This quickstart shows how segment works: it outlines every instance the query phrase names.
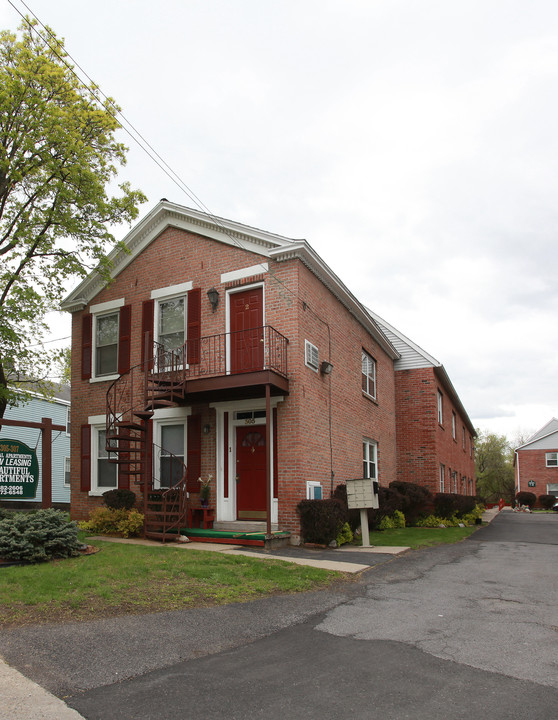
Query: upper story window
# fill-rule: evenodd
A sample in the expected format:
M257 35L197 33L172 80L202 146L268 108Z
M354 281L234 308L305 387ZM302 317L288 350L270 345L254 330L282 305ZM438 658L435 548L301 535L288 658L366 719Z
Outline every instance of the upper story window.
M466 449L466 431L464 426L462 426L462 445L464 452Z
M452 411L452 436L455 441L456 439L456 416L455 412Z
M443 396L442 394L439 390L437 393L437 409L438 423L443 426Z
M558 452L548 452L550 453L546 453L546 466L549 467L558 467Z
M318 348L311 343L307 340L305 340L305 364L309 367L318 372L319 368L319 355Z
M182 296L159 301L158 306L158 335L157 339L165 351L174 350L183 347L186 339L186 296Z
M364 349L362 352L362 391L367 395L375 399L376 397L376 362Z
M69 405L66 410L66 433L69 437L71 434L71 408Z
M363 478L377 480L377 443L371 440L365 439L363 442Z
M96 377L116 374L118 371L118 355L119 321L120 311L118 310L106 314L94 316L95 365L94 372Z

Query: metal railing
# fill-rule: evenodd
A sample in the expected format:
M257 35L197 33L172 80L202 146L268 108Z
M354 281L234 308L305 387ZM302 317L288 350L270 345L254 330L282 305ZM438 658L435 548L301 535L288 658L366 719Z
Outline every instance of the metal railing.
M257 328L213 335L188 341L180 348L170 349L157 342L153 342L153 353L152 370L160 380L167 376L175 381L178 376L185 380L203 377L216 377L228 375L255 372L263 370L271 370L285 377L287 376L287 353L288 339L271 326L262 326Z

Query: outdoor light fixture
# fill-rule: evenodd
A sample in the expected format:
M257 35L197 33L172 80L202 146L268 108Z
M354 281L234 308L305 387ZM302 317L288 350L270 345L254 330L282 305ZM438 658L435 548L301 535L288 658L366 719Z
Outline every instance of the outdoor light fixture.
M207 295L209 299L212 309L214 313L219 303L219 293L213 286L211 289L207 291Z
M209 424L207 424L203 426L203 430L204 434L209 434L211 429Z
M325 360L321 362L320 370L323 375L329 375L333 369L333 365L329 361Z

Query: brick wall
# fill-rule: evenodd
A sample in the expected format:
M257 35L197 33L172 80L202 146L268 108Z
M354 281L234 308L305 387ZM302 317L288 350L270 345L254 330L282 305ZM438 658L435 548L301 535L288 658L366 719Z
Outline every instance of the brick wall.
M461 494L472 494L476 493L474 459L471 437L463 418L447 393L436 377L434 367L397 371L395 375L397 423L398 480L417 483L427 487L434 493L440 492L440 464L445 465L445 492L457 492ZM438 390L443 394L443 425L438 424L438 408L437 404ZM456 439L452 437L452 413L456 416ZM450 470L457 473L457 488L453 478L449 476ZM465 428L465 447L463 447L463 428ZM463 476L467 482L465 489L462 482Z
M558 452L558 448L554 449L529 449L519 450L517 454L518 460L516 463L516 473L519 464L520 484L520 490L534 493L537 497L543 494L547 494L547 484L558 484L558 467L546 467L546 453L551 452ZM535 481L535 487L528 487L528 481Z

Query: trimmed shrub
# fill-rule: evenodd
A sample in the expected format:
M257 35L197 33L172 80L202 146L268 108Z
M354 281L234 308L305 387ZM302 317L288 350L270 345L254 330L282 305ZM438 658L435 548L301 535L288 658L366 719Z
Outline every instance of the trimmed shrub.
M349 543L353 541L353 533L348 522L346 522L343 526L341 530L336 539L337 545L339 547L345 544Z
M437 493L434 497L434 515L445 518L449 518L455 515L459 518L469 513L473 512L476 506L476 500L473 496L469 496L453 493Z
M120 535L125 538L131 535L139 535L143 527L144 515L135 509L127 510L122 508L118 509L99 507L90 512L89 521L83 521L79 523L79 528L91 534L112 535Z
M391 517L398 511L404 515L409 505L409 499L394 489L381 486L379 488L379 509L368 509L369 530L378 529L384 517ZM347 510L349 525L354 533L360 526L360 510L348 510L346 484L340 484L334 489L333 497L341 502Z
M542 508L547 510L551 509L556 502L557 502L557 498L553 495L545 494L541 494L543 495L539 495L538 500Z
M437 528L442 525L446 527L450 527L454 526L453 520L449 520L436 515L430 515L421 519L417 520L416 526L422 528Z
M136 497L135 493L128 489L120 488L116 488L103 493L103 500L106 507L113 509L122 509L129 510L133 508L136 501Z
M348 519L347 507L339 500L332 498L324 500L302 500L297 507L301 520L301 531L305 542L328 545L337 538Z
M537 500L535 493L525 491L521 491L516 494L516 501L518 505L528 506L532 510Z
M75 522L68 521L66 513L51 509L43 509L33 513L15 513L0 521L0 556L6 560L23 561L34 563L47 561L56 558L65 558L75 556L79 554L81 543L78 539L78 528Z
M394 481L390 483L389 488L397 492L407 500L406 508L396 508L403 512L408 525L415 525L419 517L423 515L430 514L432 510L432 493L425 487L413 483L398 481Z

